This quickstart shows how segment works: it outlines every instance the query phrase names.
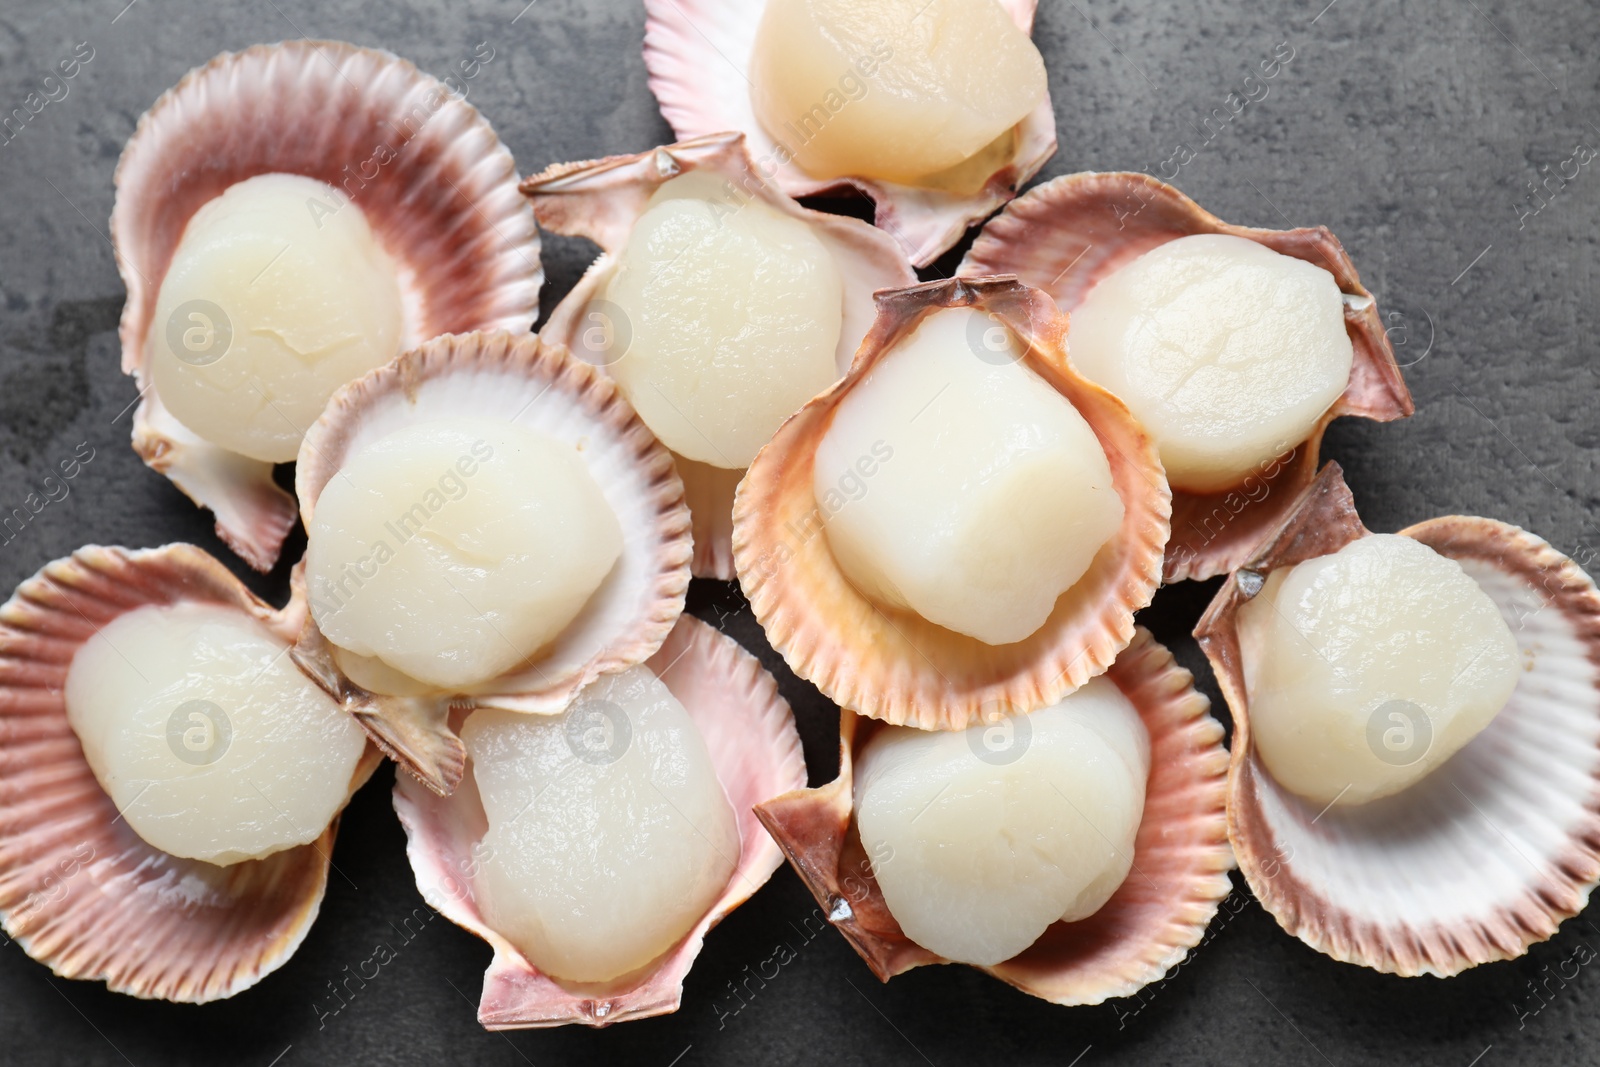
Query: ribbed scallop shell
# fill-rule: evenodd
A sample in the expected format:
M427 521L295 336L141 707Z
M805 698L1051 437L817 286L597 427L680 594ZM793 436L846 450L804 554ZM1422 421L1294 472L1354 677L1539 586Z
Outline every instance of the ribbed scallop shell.
M1019 956L983 970L1032 995L1063 1005L1093 1004L1134 993L1169 971L1197 944L1231 886L1227 873L1234 865L1227 839L1224 805L1227 759L1221 726L1209 713L1208 700L1194 690L1192 676L1142 627L1106 675L1134 703L1151 739L1151 771L1130 874L1109 901L1094 915L1076 923L1056 923ZM950 962L908 940L887 907L855 830L853 811L853 760L879 725L843 711L839 778L822 787L797 791L759 805L756 811L831 921L882 981L921 965Z
M409 62L385 52L339 42L298 40L221 54L165 92L142 117L117 166L111 237L128 294L120 326L123 372L132 375L143 399L134 416L133 444L144 461L217 516L217 534L256 570L270 570L295 519L295 502L272 481L272 465L209 444L180 424L163 406L146 373L145 344L161 285L184 227L198 208L241 180L271 171L306 175L339 187L360 207L381 243L401 267L404 349L438 334L497 328L526 331L537 316L541 273L538 234L530 210L515 190L516 170L510 154L475 107ZM380 166L374 162L379 145L390 147L394 158Z
M769 640L794 670L842 707L872 718L929 729L962 729L998 707L1017 714L1049 705L1107 668L1134 635L1133 612L1148 604L1160 580L1161 556L1168 532L1169 491L1153 444L1119 399L1075 373L1064 356L1066 321L1046 294L1007 278L946 280L878 294L879 316L846 378L793 415L758 455L735 496L733 547L738 578ZM928 314L945 307L977 307L1004 321L1027 346L1027 365L1065 396L1087 420L1104 448L1125 513L1122 525L1038 631L1018 643L992 646L929 622L911 612L882 609L860 594L841 572L828 546L813 488L814 453L843 397Z
M645 974L619 984L566 985L536 970L514 946L487 926L475 903L473 879L482 861L474 853L488 826L472 776L449 798L437 797L406 776L397 776L393 803L408 836L408 855L423 899L447 918L492 944L496 954L485 976L478 1020L488 1029L534 1028L576 1023L597 1027L678 1010L683 982L709 930L761 887L782 862L782 855L756 819L753 805L806 784L806 770L793 718L771 675L732 639L691 616L682 616L661 649L645 663L684 706L699 729L736 816L742 856L722 894L700 921Z
M1055 119L1049 96L1019 125L1015 159L992 176L982 191L970 196L861 178L815 179L792 162L780 163L778 144L755 117L747 71L766 0L644 0L647 16L644 56L651 88L668 123L683 142L734 129L747 135L750 152L789 196L802 197L854 188L875 200L877 225L891 234L916 266L926 266L959 241L968 227L1006 202L1056 151ZM998 0L1020 29L1030 34L1038 0Z
M1260 902L1288 932L1333 958L1400 975L1451 975L1479 964L1520 956L1584 907L1600 876L1600 592L1577 564L1525 530L1494 520L1460 515L1434 519L1400 531L1461 564L1499 607L1516 639L1526 670L1507 704L1478 737L1428 776L1400 794L1370 804L1321 812L1274 782L1253 751L1236 618L1239 606L1271 570L1328 554L1366 535L1337 464L1328 463L1279 530L1224 584L1196 631L1232 710L1235 729L1229 781L1229 833L1243 873Z
M317 914L324 891L337 819L316 842L223 868L169 855L146 843L128 826L93 774L65 714L64 685L75 652L114 618L148 605L193 602L221 605L253 616L286 642L292 640L305 609L297 601L278 613L254 597L217 561L193 545L176 544L148 551L90 546L49 564L22 585L0 611L0 922L25 951L63 977L104 981L111 990L139 997L198 1003L233 996L282 965L297 948ZM378 753L369 746L351 781L352 794L376 766Z
M1171 531L1164 568L1164 582L1205 578L1234 569L1285 515L1316 472L1321 440L1329 421L1346 414L1385 422L1411 415L1413 405L1371 294L1363 287L1351 259L1325 226L1281 231L1231 225L1211 215L1175 188L1140 173L1084 173L1063 176L1034 188L985 225L957 272L965 276L1014 272L1023 282L1045 289L1069 315L1097 282L1161 243L1195 234L1224 234L1246 238L1329 271L1346 297L1345 323L1355 353L1349 385L1304 441L1231 488L1203 495L1173 488Z
M844 309L835 361L842 377L876 314L872 294L878 289L914 285L916 278L900 249L887 235L859 221L803 208L760 175L753 165L742 134L726 132L633 155L553 166L521 183L540 224L556 233L586 237L600 246L602 252L540 330L540 337L566 346L580 357L604 369L627 355L626 351L596 350L582 338L594 326L584 312L609 279L634 226L654 192L664 183L688 171L710 171L729 181L727 204L733 209L753 198L786 215L808 224L833 256L844 284ZM734 491L743 471L718 468L674 455L687 492L694 528L694 576L732 580L731 515Z
M295 483L304 523L310 529L320 492L347 460L366 445L413 422L448 416L521 423L563 442L581 444L581 455L623 528L624 548L613 570L560 638L518 669L465 690L413 697L382 696L360 688L341 673L313 619L308 619L294 654L302 666L351 710L382 749L435 790L447 794L462 777L465 749L448 722L450 707L486 706L553 715L594 677L641 663L658 649L682 611L689 578L691 535L683 487L668 451L650 433L608 378L561 347L543 342L536 335L490 332L437 337L339 390L303 440Z

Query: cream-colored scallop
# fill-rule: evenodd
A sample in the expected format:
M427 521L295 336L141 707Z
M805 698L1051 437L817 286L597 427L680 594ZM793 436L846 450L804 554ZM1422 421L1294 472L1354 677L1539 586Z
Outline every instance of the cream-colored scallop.
M687 933L720 895L739 861L741 845L735 816L696 725L681 704L647 668L636 667L604 677L585 689L561 717L528 716L494 710L476 711L461 730L489 825L480 850L484 858L476 887L485 919L544 973L569 981L605 982L638 970L670 948Z
M675 453L721 468L744 468L788 416L837 379L836 355L843 313L842 279L831 253L805 222L783 214L719 176L696 170L661 185L637 222L602 295L613 306L605 316L621 351L608 369L647 425Z
M818 178L854 176L911 184L951 186L966 194L978 190L1015 149L1011 130L1046 98L1045 64L1036 48L996 0L880 0L871 4L845 0L767 0L751 60L752 100L760 123L779 145L780 162L790 158ZM962 163L995 151L997 144L1004 152L983 168L962 170Z
M449 690L492 679L537 653L566 629L609 573L623 549L620 524L576 448L519 424L460 417L420 422L384 436L353 455L323 489L308 534L306 564L312 614L327 639L348 652L375 659L411 678Z
M856 764L854 793L857 828L888 908L909 938L930 951L958 962L990 966L1018 955L1056 921L1077 921L1096 913L1122 884L1131 867L1150 764L1149 736L1130 702L1113 683L1098 677L1056 705L1024 716L958 731L928 732L906 727L882 727L865 745Z
M338 387L393 358L399 351L403 325L397 266L378 241L359 206L328 184L299 175L265 174L237 183L200 208L187 224L160 289L147 343L154 385L165 407L195 434L227 449L269 462L293 461L303 435Z
M181 604L145 606L109 622L76 653L68 672L65 695L68 718L95 776L130 827L152 846L173 855L226 866L317 840L343 805L367 740L353 718L291 662L285 642L242 612L213 605Z
M944 309L930 315L841 400L816 452L813 487L831 550L845 574L864 594L885 605L912 610L933 622L993 645L1021 641L1044 624L1060 595L1079 579L1123 520L1123 506L1112 483L1109 462L1090 426L1072 404L1023 362L1019 341L1007 328L973 309Z
M1330 272L1242 237L1197 234L1161 244L1097 283L1070 317L1069 356L1082 373L1122 398L1155 440L1173 486L1199 492L1227 489L1299 445L1348 385L1353 357L1339 288Z
M1274 571L1255 598L1242 606L1238 618L1253 743L1268 771L1281 785L1317 804L1355 805L1398 793L1427 775L1480 733L1507 702L1522 672L1516 642L1493 600L1458 564L1409 537L1373 535L1348 544L1337 552Z

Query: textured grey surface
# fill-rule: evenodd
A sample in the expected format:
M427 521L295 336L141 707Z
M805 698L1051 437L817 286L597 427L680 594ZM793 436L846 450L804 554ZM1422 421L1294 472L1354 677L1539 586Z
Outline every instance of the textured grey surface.
M1160 168L1182 142L1199 151L1175 183L1227 220L1274 227L1325 222L1343 239L1385 311L1418 404L1402 425L1336 424L1326 450L1343 464L1369 526L1382 531L1453 511L1491 515L1532 528L1569 553L1596 542L1595 263L1600 174L1589 164L1537 214L1521 219L1529 183L1600 139L1594 4L1492 0L1268 0L1264 3L1044 0L1036 36L1049 65L1062 146L1044 176L1082 169ZM54 977L12 945L0 946L0 1062L90 1064L533 1063L749 1064L753 1063L1408 1064L1458 1067L1600 1060L1600 976L1562 964L1600 948L1600 917L1578 917L1521 961L1487 966L1449 981L1394 979L1329 961L1283 934L1240 887L1189 964L1140 1000L1071 1011L1042 1004L965 967L921 969L882 986L832 931L804 939L812 901L787 870L711 935L676 1015L612 1028L494 1035L477 1028L473 1009L488 948L436 917L408 942L396 928L422 904L412 885L382 771L345 818L323 915L291 963L236 1000L201 1008L139 1002ZM640 0L368 3L290 0L184 5L149 0L0 5L0 113L18 105L82 41L95 56L0 154L0 510L9 511L84 442L94 457L21 534L0 545L0 588L88 541L140 546L192 539L246 573L210 533L210 522L128 448L130 382L119 374L115 327L123 294L106 237L114 163L139 114L184 72L222 50L306 34L389 48L441 74L485 40L497 51L471 90L527 173L554 162L643 149L671 138L645 83ZM799 716L814 782L833 775L835 709L778 665L732 587L696 582L691 608L765 654ZM1166 589L1144 619L1214 689L1187 633L1212 591L1210 584ZM1208 141L1196 128L1283 41L1295 55L1268 91ZM546 309L575 281L589 254L577 241L548 243ZM384 944L396 954L338 1014L327 989ZM796 953L737 1013L727 985L762 967L783 941ZM287 589L282 570L251 585L280 602Z

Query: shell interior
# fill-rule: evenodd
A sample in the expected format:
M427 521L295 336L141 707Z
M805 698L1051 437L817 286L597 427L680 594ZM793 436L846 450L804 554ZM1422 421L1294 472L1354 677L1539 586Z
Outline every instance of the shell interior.
M143 115L118 164L111 236L128 294L120 328L124 372L132 375L144 398L134 417L134 446L143 459L217 516L219 536L258 570L270 570L295 516L294 501L272 482L272 466L208 444L178 423L148 388L144 348L160 286L186 223L198 208L232 184L265 172L303 173L337 187L366 214L378 238L400 267L406 347L437 334L496 328L527 330L537 316L541 274L538 233L530 209L517 192L514 160L478 111L443 83L390 53L339 42L298 40L223 54L185 76Z
M691 616L683 616L661 648L646 662L695 720L737 817L741 844L741 858L722 895L686 936L642 972L608 984L564 985L538 971L506 940L486 925L473 898L473 877L482 861L475 850L488 826L473 778L467 775L451 797L438 797L407 776L397 776L394 803L408 838L408 856L424 899L450 920L491 943L496 953L485 978L478 1020L489 1029L544 1027L574 1023L598 1026L675 1011L680 1003L683 980L699 951L706 932L765 883L782 861L782 855L754 817L755 803L804 785L807 776L793 717L770 674L732 639Z
M516 421L578 448L624 530L623 556L561 638L513 671L461 693L412 698L363 695L344 682L335 693L364 705L363 721L383 729L383 745L434 788L447 792L460 777L461 746L443 718L450 701L544 714L559 712L574 693L597 675L641 662L658 648L682 610L689 577L690 531L684 492L668 452L650 434L608 379L558 346L546 344L534 336L494 332L436 338L340 390L306 436L297 469L296 486L304 521L309 529L321 490L349 457L368 444L410 423L448 416ZM314 675L332 679L318 636L308 634L301 640L304 659L324 662Z
M1132 993L1161 977L1199 943L1212 916L1231 889L1232 854L1227 844L1224 801L1227 758L1220 724L1210 716L1208 701L1194 690L1192 676L1174 662L1169 652L1141 628L1107 675L1136 707L1151 736L1152 760L1143 817L1136 839L1132 872L1106 905L1087 920L1052 925L1031 947L1012 959L984 970L1030 994L1060 1004L1091 1004ZM841 722L841 768L839 777L821 788L797 791L759 805L756 810L827 916L883 981L919 965L948 962L908 940L886 906L854 828L852 809L853 756L878 725L845 712Z
M151 550L86 547L26 580L0 612L0 823L8 829L0 850L0 920L25 951L63 977L104 981L111 990L139 997L198 1003L229 997L248 988L289 959L316 918L325 887L337 818L318 841L225 868L172 856L151 847L130 828L91 771L65 713L64 686L75 650L112 619L140 607L184 601L222 605L258 618L286 642L292 639L304 607L295 603L280 614L254 598L218 561L193 546L177 544ZM352 794L376 767L377 753L369 747L349 786Z
M1133 636L1132 612L1147 604L1157 586L1170 497L1153 445L1119 400L1074 373L1060 347L1066 322L1046 295L1008 278L945 281L879 294L880 314L848 377L793 416L759 455L738 490L734 513L734 555L741 583L769 640L795 670L844 708L885 721L931 729L959 729L989 713L1030 711L1048 705L1105 669ZM942 307L979 307L1002 319L1026 343L1028 364L1083 413L1105 450L1125 513L1122 525L1081 579L1062 596L1041 628L1023 641L994 647L928 622L913 613L881 608L856 591L833 560L813 493L812 472L816 443L827 430L838 401L924 317Z
M583 336L591 324L586 312L615 269L617 259L656 188L676 177L695 170L710 171L727 179L731 206L753 197L791 217L807 222L832 254L844 282L844 305L836 363L842 377L877 314L872 295L878 289L909 286L917 280L899 247L883 233L854 219L804 209L760 174L751 159L744 134L719 133L629 156L554 166L522 183L540 224L557 233L587 237L603 251L540 329L541 338L569 347L578 357L603 369L625 355L587 345ZM694 527L694 576L733 580L730 518L735 487L742 474L675 456L688 496Z
M1481 734L1429 776L1400 794L1365 805L1321 811L1274 783L1252 750L1236 620L1237 606L1270 570L1329 553L1365 535L1337 464L1329 463L1278 532L1222 588L1196 631L1235 715L1235 739L1229 787L1230 832L1242 871L1259 900L1288 932L1336 959L1402 975L1450 975L1482 963L1519 956L1583 908L1600 875L1600 592L1576 564L1533 535L1495 520L1451 515L1400 530L1460 563L1499 607L1518 642L1526 672L1504 708Z
M1210 494L1173 490L1172 531L1164 566L1164 582L1206 578L1234 569L1281 520L1316 472L1322 436L1329 421L1346 414L1387 422L1410 415L1414 407L1372 296L1363 286L1348 254L1326 227L1272 230L1231 225L1213 216L1176 189L1143 174L1086 172L1059 177L1028 191L985 226L957 272L965 277L1014 272L1023 282L1044 289L1069 315L1096 283L1161 243L1196 234L1224 234L1246 238L1328 270L1346 295L1345 322L1355 355L1349 386L1303 441L1266 463L1236 486Z
M959 241L968 226L1002 206L1056 152L1055 116L1048 96L1019 126L1014 160L994 174L981 192L974 197L866 179L815 179L796 166L756 118L746 71L766 4L741 0L646 0L647 21L644 53L650 84L664 116L684 142L733 129L748 137L750 156L792 197L856 189L876 201L876 224L895 238L915 265L926 266ZM1030 33L1038 0L998 0L1020 29Z

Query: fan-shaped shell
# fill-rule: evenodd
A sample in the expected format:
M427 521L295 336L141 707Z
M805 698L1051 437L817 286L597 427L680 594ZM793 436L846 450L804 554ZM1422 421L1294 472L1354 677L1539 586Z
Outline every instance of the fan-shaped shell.
M732 639L691 616L682 616L663 646L645 663L683 705L697 725L736 814L742 856L721 895L695 926L645 972L612 984L566 985L536 970L516 948L486 924L475 901L474 879L481 861L475 849L488 825L472 776L449 798L437 797L406 776L397 776L394 803L408 838L408 855L423 899L452 921L489 942L496 952L485 977L478 1019L488 1029L545 1027L574 1023L597 1026L676 1011L681 999L683 981L709 929L760 888L782 862L782 855L755 818L754 804L804 785L807 774L793 718L771 675Z
M287 643L292 640L305 609L297 600L278 613L254 597L217 561L193 545L177 544L147 551L89 546L47 565L0 607L0 922L27 953L63 977L105 981L110 989L135 996L196 1003L229 997L256 983L292 956L317 914L326 884L337 819L316 842L226 867L171 856L150 846L132 830L98 782L67 719L64 688L74 653L114 618L145 606L186 601L219 605L249 614ZM352 793L376 767L378 753L369 746L349 785Z
M938 281L878 295L879 315L848 376L789 419L754 461L735 498L733 545L738 577L769 640L794 670L843 707L869 717L929 729L961 729L998 709L1017 714L1047 706L1107 668L1134 635L1133 612L1148 604L1160 579L1160 560L1168 532L1169 493L1153 444L1119 399L1073 372L1063 352L1066 321L1046 294L1008 277ZM842 398L928 314L945 307L978 307L1005 322L1027 347L1026 363L1080 410L1104 448L1125 513L1122 525L1039 630L1016 644L990 645L931 623L912 613L882 609L866 598L843 576L828 546L813 490L814 453Z
M1229 833L1243 873L1263 907L1291 934L1333 958L1400 975L1451 975L1479 964L1519 956L1583 908L1600 877L1600 591L1576 563L1527 531L1490 519L1453 515L1400 530L1459 563L1498 605L1517 640L1526 669L1509 701L1485 730L1443 765L1401 794L1368 804L1320 812L1273 781L1252 748L1248 695L1243 680L1237 611L1272 570L1324 555L1366 535L1338 466L1329 462L1272 536L1224 584L1196 630L1233 713L1234 738L1229 780Z
M466 752L447 721L450 706L488 706L548 715L562 710L574 694L595 677L640 663L658 649L682 611L689 578L691 538L683 487L669 453L649 432L609 379L562 348L531 335L492 332L438 337L342 388L304 438L295 476L303 521L310 530L320 492L351 456L374 441L414 421L453 416L523 423L560 441L575 443L623 528L623 556L577 618L554 643L514 670L461 692L442 692L406 697L369 693L344 676L310 615L295 651L296 659L355 714L383 750L435 790L448 793L462 775Z
M498 328L527 331L537 316L541 272L537 231L530 210L516 191L515 163L480 113L466 101L464 82L452 87L387 52L327 41L298 40L222 54L184 77L143 115L118 164L110 235L128 294L120 326L123 372L133 376L142 398L134 417L133 444L144 461L217 516L217 534L257 570L270 570L295 517L294 500L274 484L271 464L228 451L199 438L170 415L149 380L145 347L160 288L184 228L197 209L235 183L269 171L300 174L333 184L362 209L382 245L400 266L404 348L439 334Z
M1162 976L1198 943L1230 886L1233 859L1226 838L1224 799L1227 759L1221 726L1209 713L1208 700L1194 690L1192 676L1142 627L1106 675L1135 706L1151 737L1151 770L1131 873L1105 906L1082 922L1052 924L1035 944L1013 959L982 969L1028 993L1062 1005L1091 1004L1131 994ZM839 777L825 786L793 792L759 805L756 811L831 921L883 981L923 964L950 962L908 940L887 907L854 827L853 759L880 725L842 711Z
M587 237L601 247L600 255L539 331L542 338L565 345L581 358L603 369L626 357L626 346L588 344L585 337L599 325L606 338L616 339L620 323L595 323L589 306L610 277L633 228L657 187L684 173L703 170L727 179L727 205L733 210L752 199L808 224L832 255L844 282L844 311L835 362L842 377L875 316L874 290L912 285L917 279L897 245L884 233L856 220L802 208L761 175L752 164L743 134L722 133L633 155L554 166L522 183L521 189L531 200L539 224L559 234ZM694 575L732 580L731 515L734 491L743 471L722 469L675 455L687 491L694 528ZM620 309L609 308L604 315L621 315Z
M747 71L766 0L646 0L647 21L644 54L651 88L667 121L683 142L730 130L745 133L757 165L790 196L799 197L842 191L851 186L876 202L876 224L893 236L916 266L926 266L959 241L967 228L1005 203L1056 152L1055 114L1048 96L1017 128L1017 148L1012 161L992 175L982 190L972 196L860 178L816 179L797 166L756 118ZM998 0L1023 33L1030 33L1038 0Z
M1164 567L1164 580L1202 579L1234 569L1286 514L1316 472L1321 441L1328 422L1345 414L1386 422L1412 414L1413 405L1371 294L1362 285L1351 259L1325 226L1280 231L1231 225L1213 216L1176 189L1141 173L1083 173L1062 176L1028 191L983 228L957 273L974 276L1006 272L1047 291L1069 315L1097 282L1161 243L1196 234L1223 234L1245 238L1330 271L1346 298L1345 323L1355 353L1349 383L1344 393L1316 424L1308 438L1229 489L1201 494L1173 488L1172 529Z

